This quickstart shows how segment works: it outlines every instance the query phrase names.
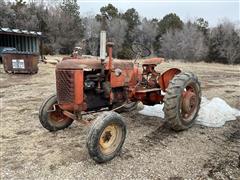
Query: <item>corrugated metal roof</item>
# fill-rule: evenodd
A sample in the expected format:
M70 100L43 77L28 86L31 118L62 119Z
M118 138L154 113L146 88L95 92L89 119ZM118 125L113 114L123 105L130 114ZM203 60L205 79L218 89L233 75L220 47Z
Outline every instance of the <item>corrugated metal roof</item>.
M38 55L38 53L34 52L20 51L5 51L0 54L16 54L29 55Z
M20 34L34 36L42 36L42 32L31 31L25 30L16 29L6 28L1 28L0 26L0 32L3 32L13 34Z

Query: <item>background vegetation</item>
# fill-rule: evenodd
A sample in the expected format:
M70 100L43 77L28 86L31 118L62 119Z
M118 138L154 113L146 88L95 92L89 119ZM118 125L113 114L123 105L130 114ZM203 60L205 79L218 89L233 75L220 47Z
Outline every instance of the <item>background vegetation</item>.
M172 13L168 14L161 19L156 18L152 19L148 19L144 17L140 17L139 13L132 7L124 12L119 12L118 9L111 4L106 5L100 9L100 13L96 15L90 13L85 17L80 16L79 6L76 0L63 0L63 2L57 5L49 7L41 3L36 3L34 0L27 4L22 0L16 0L16 2L8 2L0 0L0 27L4 27L33 30L43 32L44 36L44 47L43 49L45 54L53 54L57 53L64 54L69 54L75 46L83 46L86 54L94 55L98 55L99 49L99 34L101 27L101 21L102 15L107 15L106 29L108 34L107 37L115 43L114 53L114 57L126 59L133 58L130 48L133 42L138 42L144 44L151 49L154 55L174 59L183 59L187 61L198 61L203 60L209 62L216 62L233 64L240 63L240 31L235 24L227 20L223 21L215 27L209 27L207 20L200 18L193 22L183 22L176 14Z

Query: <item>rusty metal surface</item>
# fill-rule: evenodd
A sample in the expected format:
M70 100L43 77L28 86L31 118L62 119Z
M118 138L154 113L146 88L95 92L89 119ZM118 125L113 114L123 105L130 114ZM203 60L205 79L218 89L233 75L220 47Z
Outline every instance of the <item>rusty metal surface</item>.
M123 60L113 59L113 69L114 69L118 68L127 70L130 69L132 70L134 66L134 65L133 61L129 60ZM108 63L108 60L104 61L107 63ZM105 68L108 69L108 66Z
M64 58L64 60L57 64L56 68L59 69L101 69L101 63L100 59L78 59L68 58ZM113 68L120 68L129 69L133 69L133 63L132 61L120 60L113 60ZM105 69L107 70L109 69L108 64L109 60L105 60L104 65L105 63Z
M199 97L197 88L195 84L193 83L189 83L185 88L182 94L181 101L182 102L181 107L181 114L184 121L187 122L191 121L194 115L197 110L197 109L199 102Z
M182 96L183 100L182 103L182 107L183 111L190 114L193 111L197 104L196 103L197 99L196 101L197 97L196 94L194 92L190 91L187 91L183 93Z
M57 95L58 101L60 104L63 103L69 103L74 102L75 97L74 84L74 71L68 70L56 70L56 81Z
M159 64L163 62L164 62L164 58L151 58L147 59L144 59L142 62L143 65L150 64L158 65Z
M99 69L101 68L101 64L100 60L96 59L65 59L65 60L60 62L60 63L57 64L56 68L59 69L67 69L71 70L82 69Z
M170 69L166 71L159 77L158 82L162 90L165 92L168 86L170 81L175 75L180 73L181 71L182 70L175 68L171 68L173 69Z
M162 89L158 88L152 88L150 89L138 89L137 88L136 93L145 93L150 92L159 91Z
M59 107L63 110L65 110L73 112L74 110L74 106L77 106L73 103L61 103L63 104L59 104Z
M109 75L111 75L112 69L113 68L112 65L113 60L112 57L112 47L111 42L108 46L108 50L109 58L108 63Z
M50 123L57 127L60 126L61 126L66 123L72 120L70 119L66 116L63 114L62 110L58 105L54 105L54 110L51 110L48 114L50 118L49 117L49 121L52 122Z
M97 111L104 107L106 107L110 104L113 103L121 105L123 103L129 98L129 100L134 101L141 100L144 104L153 105L163 102L163 95L161 94L161 90L165 91L170 80L181 71L178 69L174 68L167 71L161 76L155 69L156 65L162 62L163 58L153 58L144 60L144 64L142 64L142 68L140 68L131 61L121 60L115 60L111 61L111 48L109 48L109 59L102 64L100 59L83 59L79 58L75 59L70 58L58 63L56 68L57 78L57 84L58 98L61 107L66 110L83 111ZM102 68L108 71L105 75L110 78L104 80L97 74L95 80L98 88L99 88L98 95L93 91L85 92L84 87L84 78L83 72L86 70L99 70L95 72L99 73ZM110 94L104 98L100 98L105 90L100 84L108 81L112 90ZM120 74L114 72L116 69L120 71ZM90 74L87 76L94 76Z
M25 52L7 52L2 54L3 58L3 64L5 72L10 73L27 73L31 74L39 72L38 71L38 63L39 55L37 54Z
M135 75L133 70L126 70L124 69L121 74L120 76L116 76L114 72L111 73L111 79L110 77L111 86L114 87L128 86L130 82L134 80L134 75Z
M57 94L58 104L59 102L61 108L65 110L76 111L80 110L84 110L83 99L83 71L81 70L62 70L56 69L56 82Z
M81 70L76 70L74 73L74 87L75 101L74 99L75 104L80 105L83 103L83 90L84 92L83 88L84 84L83 71Z
M89 125L92 123L89 121L87 121L81 118L79 118L74 114L68 111L63 111L63 114L68 117L81 123L85 125Z

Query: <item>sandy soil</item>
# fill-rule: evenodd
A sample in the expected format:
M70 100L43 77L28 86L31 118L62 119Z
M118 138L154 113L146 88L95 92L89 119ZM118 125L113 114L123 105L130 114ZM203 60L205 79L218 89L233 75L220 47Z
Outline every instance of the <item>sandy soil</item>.
M209 178L218 179L240 179L240 117L238 120L229 122L222 128L211 128L195 125L187 131L177 133L173 131L163 123L163 119L143 116L133 112L129 114L122 114L126 122L128 130L127 138L120 155L110 162L100 165L91 160L85 147L88 128L74 122L68 129L54 133L50 133L41 126L38 119L38 110L44 99L55 92L55 81L54 70L55 66L50 64L39 64L39 73L35 75L10 75L5 73L0 65L0 85L1 111L0 130L1 134L0 138L1 148L0 154L1 158L1 179L205 179ZM167 62L157 67L161 71L171 67L178 67L185 71L191 71L197 74L201 82L203 95L209 98L217 96L225 100L232 106L240 109L240 66L223 65L217 64L195 63Z

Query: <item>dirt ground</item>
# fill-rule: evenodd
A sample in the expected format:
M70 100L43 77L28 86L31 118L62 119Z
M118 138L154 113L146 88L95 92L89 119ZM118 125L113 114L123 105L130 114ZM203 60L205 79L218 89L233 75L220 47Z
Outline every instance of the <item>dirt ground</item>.
M164 124L162 119L140 115L135 111L127 114L122 114L127 124L128 132L121 154L110 162L100 165L91 160L87 152L86 145L86 136L89 129L75 122L69 128L55 133L49 132L42 127L38 119L38 110L44 99L55 92L55 79L54 70L55 66L50 64L39 64L39 73L35 75L9 75L4 72L2 65L0 67L0 87L1 111L0 130L1 134L0 138L1 148L0 154L1 158L1 179L210 179L240 179L240 119L226 123L224 127L218 128L211 128L195 125L188 130L176 133ZM185 71L191 71L198 75L201 82L203 94L206 98L218 97L222 98L233 107L240 109L240 66L200 63L167 62L158 66L158 70L162 71L171 67L178 67ZM59 57L52 57L53 60Z

